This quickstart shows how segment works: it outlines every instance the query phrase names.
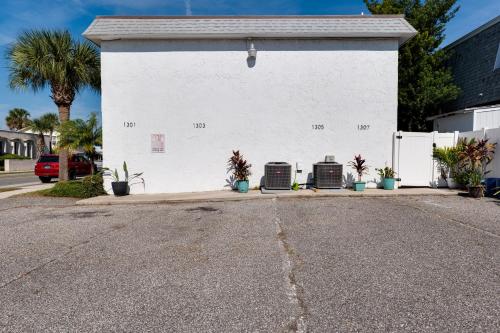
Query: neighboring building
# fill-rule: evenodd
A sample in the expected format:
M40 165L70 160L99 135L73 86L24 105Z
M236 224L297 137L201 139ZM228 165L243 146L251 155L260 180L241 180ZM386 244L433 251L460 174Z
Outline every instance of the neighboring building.
M50 140L50 134L49 132L45 132L44 134L45 140L45 146L48 148L50 144L52 145L52 149L54 149L57 147L59 134L58 131L54 131L52 134L52 140ZM26 129L22 129L18 132L28 133L31 134L35 134L32 130L25 128Z
M250 181L252 187L260 184L266 161L285 161L302 170L297 179L298 183L306 183L312 172L312 164L325 159L325 155L335 155L338 162L343 163L347 183L355 174L346 164L354 155L361 153L371 167L366 179L373 186L377 176L374 168L392 165L392 139L397 126L398 48L417 32L402 16L299 16L237 17L97 17L83 35L101 46L102 112L105 167L121 169L123 161L127 161L130 172L144 172L147 193L216 190L227 186L226 163L233 149L239 149L253 166ZM143 192L142 186L132 186L132 192Z
M0 156L6 154L13 154L34 159L38 158L38 152L37 148L38 136L30 131L26 130L17 131L5 130L0 130ZM49 147L50 139L49 135L44 135L45 147ZM53 148L56 146L57 138L57 132L53 136L52 144Z
M493 128L500 127L500 105L470 108L428 118L428 120L433 120L433 130L441 132L452 132L457 131L461 132L474 131L486 128Z
M456 85L461 89L461 95L447 106L447 112L450 112L452 117L444 116L432 117L428 120L434 120L434 130L438 128L437 119L448 119L440 120L441 124L438 131L442 131L445 122L447 127L454 123L463 127L460 128L478 128L476 117L480 112L485 117L488 111L488 118L492 120L492 123L481 123L486 127L492 128L498 126L498 105L500 105L500 16L497 17L457 40L449 45L444 49L451 54L448 63L451 68ZM459 126L455 129L452 126L450 130L460 130ZM491 106L491 112L486 108Z

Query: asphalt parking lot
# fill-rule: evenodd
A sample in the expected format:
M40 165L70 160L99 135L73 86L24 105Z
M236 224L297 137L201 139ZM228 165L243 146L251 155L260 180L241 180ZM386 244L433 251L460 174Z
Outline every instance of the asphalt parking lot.
M71 331L260 332L364 332L383 331L445 332L499 332L500 327L500 206L497 200L423 196L419 197L299 199L277 199L220 203L107 206L75 206L72 199L59 200L27 197L0 200L0 331L11 332L42 331L65 332Z

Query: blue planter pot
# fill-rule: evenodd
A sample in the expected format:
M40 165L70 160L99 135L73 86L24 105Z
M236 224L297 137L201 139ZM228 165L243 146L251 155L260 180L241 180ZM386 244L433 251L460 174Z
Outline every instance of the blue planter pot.
M365 189L365 187L366 183L364 182L353 182L353 187L354 191L364 191Z
M394 190L395 184L395 178L384 178L383 181L384 190Z
M238 180L236 183L236 185L238 192L243 193L247 193L249 188L249 181L247 180Z

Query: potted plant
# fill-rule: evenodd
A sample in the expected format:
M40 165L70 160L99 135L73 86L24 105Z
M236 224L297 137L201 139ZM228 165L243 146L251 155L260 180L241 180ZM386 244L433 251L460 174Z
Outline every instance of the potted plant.
M481 170L475 169L477 170L472 170L469 174L469 180L468 191L470 196L474 198L480 198L484 196L484 187L481 183L483 174L482 174Z
M383 183L383 188L386 190L394 190L395 180L395 173L393 169L389 167L386 167L382 169L376 169Z
M448 187L451 189L457 188L458 186L457 182L455 181L455 177L457 173L457 169L459 161L459 148L455 147L444 147L436 148L436 146L433 150L433 157L438 164L439 171L442 179L446 181Z
M464 187L470 189L471 184L473 188L478 184L480 185L483 177L489 172L487 169L488 165L492 162L496 147L496 143L489 143L489 139L482 139L478 140L474 139L460 138L456 146L458 158L457 170L455 174L455 181ZM474 180L470 178L474 176ZM473 192L480 190L473 190ZM484 187L482 191L484 193Z
M116 168L113 172L109 172L109 168L104 168L105 174L111 176L113 180L111 184L113 192L115 196L123 196L128 195L130 190L130 186L137 183L130 184L131 181L135 179L140 179L140 182L144 184L144 179L140 176L144 173L136 173L129 176L128 168L126 163L124 160L123 164L124 180L120 180L119 174Z
M363 174L367 174L369 168L365 164L366 160L362 158L360 154L359 155L354 157L354 160L349 162L348 164L355 170L358 176L358 181L354 181L353 183L353 187L354 191L364 191L366 183L362 181L362 178Z
M249 182L248 178L251 174L251 169L252 165L250 164L244 159L242 153L241 155L238 149L237 151L233 151L233 154L228 161L228 171L232 171L235 183L235 188L241 193L247 193L249 188Z

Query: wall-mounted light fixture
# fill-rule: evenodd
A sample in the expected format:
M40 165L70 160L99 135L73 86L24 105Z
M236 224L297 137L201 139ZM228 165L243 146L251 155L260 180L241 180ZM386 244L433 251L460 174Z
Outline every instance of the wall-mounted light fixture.
M248 56L250 58L256 58L257 52L256 48L255 47L254 43L250 38L247 42Z

